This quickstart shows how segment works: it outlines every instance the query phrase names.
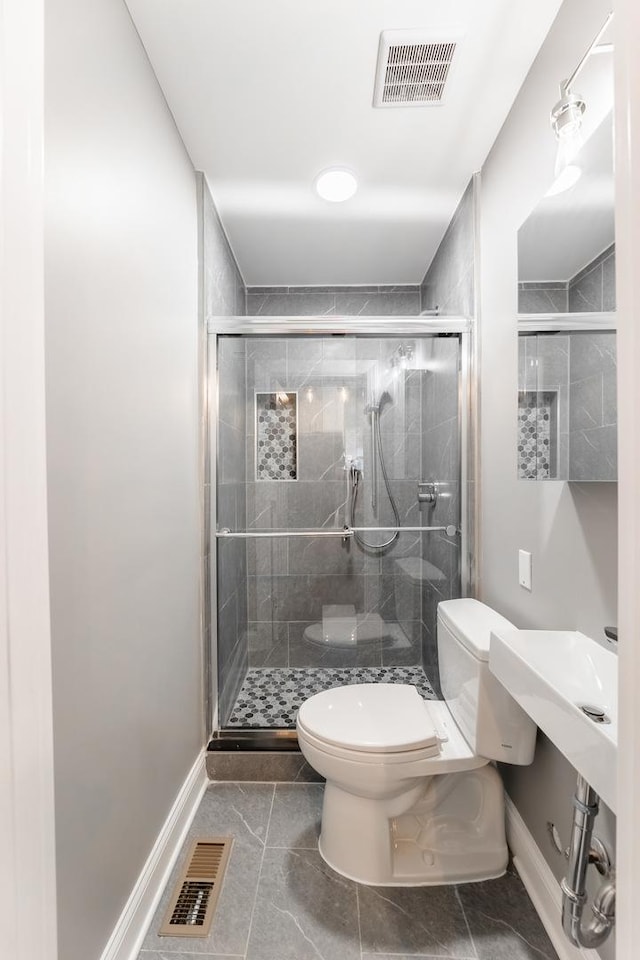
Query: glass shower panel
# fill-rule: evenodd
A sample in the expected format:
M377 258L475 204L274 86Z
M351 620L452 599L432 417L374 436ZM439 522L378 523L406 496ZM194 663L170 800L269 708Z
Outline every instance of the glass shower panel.
M438 335L415 338L350 336L218 337L218 661L220 725L231 728L292 727L299 704L313 692L347 682L414 682L427 697L438 693L435 621L437 602L460 593L460 447L458 410L459 336Z

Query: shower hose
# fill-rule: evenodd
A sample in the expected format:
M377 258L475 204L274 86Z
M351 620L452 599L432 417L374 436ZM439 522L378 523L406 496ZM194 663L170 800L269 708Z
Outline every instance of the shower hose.
M374 448L372 452L372 458L378 456L386 490L393 513L396 527L400 527L400 517L396 502L391 489L385 462L381 436L379 411L372 410L371 415L375 417L375 427L372 433L374 440ZM352 466L350 471L351 487L351 522L354 526L357 503L359 485L362 474L358 468ZM366 549L373 550L382 550L391 545L399 536L399 530L396 530L387 541L377 544L372 544L367 541L358 532L354 531L354 536L359 545Z

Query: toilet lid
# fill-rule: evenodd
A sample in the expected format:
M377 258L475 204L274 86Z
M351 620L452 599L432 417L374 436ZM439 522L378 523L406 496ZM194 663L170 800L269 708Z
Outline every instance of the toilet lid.
M439 740L426 703L413 686L404 684L369 683L350 685L327 690L311 697L302 704L298 714L298 723L314 737L341 747L368 752L389 753L432 747L434 756L439 752Z

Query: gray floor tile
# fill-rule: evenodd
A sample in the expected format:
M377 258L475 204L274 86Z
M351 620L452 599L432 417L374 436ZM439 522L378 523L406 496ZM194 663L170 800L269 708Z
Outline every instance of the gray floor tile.
M274 784L259 784L217 783L208 787L190 830L190 836L233 835L234 843L210 935L205 939L173 938L168 951L166 938L159 938L156 933L164 915L182 859L174 871L143 944L142 950L203 955L244 956L261 865L274 791Z
M261 846L266 839L274 792L274 783L247 784L235 782L220 782L209 785L194 819L192 833L229 834L235 836L235 842Z
M280 847L317 849L320 825L324 788L322 784L299 783L297 784L277 784L267 840L267 847Z
M174 952L170 950L158 951L151 951L143 950L139 955L139 960L206 960L207 956L215 960L244 960L244 954L240 955L204 954L200 953L199 954L180 952Z
M461 885L458 890L480 960L558 960L556 953L517 873L512 867L504 877L486 882Z
M475 951L469 935L463 912L456 895L455 888L450 886L432 887L358 887L362 952L396 954L408 953L414 955L465 958L475 956Z
M264 858L246 960L326 960L360 960L356 890L355 884L338 875L326 865L317 852L309 850L291 851L267 848Z
M181 863L176 866L138 960L316 960L427 960L557 960L556 954L518 876L513 868L499 880L450 887L394 888L360 886L346 880L325 865L316 849L322 796L321 784L213 783L206 792L189 835L234 835L234 846L211 935L203 940L155 936Z

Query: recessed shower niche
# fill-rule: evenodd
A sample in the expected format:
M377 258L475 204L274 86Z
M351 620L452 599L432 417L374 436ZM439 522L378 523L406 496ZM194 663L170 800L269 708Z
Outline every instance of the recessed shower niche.
M210 336L217 379L217 401L214 526L216 550L214 607L217 611L218 727L227 731L294 728L297 707L313 692L350 682L395 681L415 683L428 698L439 695L435 611L440 600L461 596L461 574L461 350L464 322L441 322L432 334L395 336L261 333ZM429 324L413 322L413 329L425 330Z
M615 330L560 331L519 334L518 447L518 478L530 480L565 480L582 482L615 481L617 476L616 337Z
M255 403L254 428L256 440L255 480L263 480L288 481L297 479L298 471L297 458L298 425L297 418L298 400L296 392L280 390L275 392L255 392Z

